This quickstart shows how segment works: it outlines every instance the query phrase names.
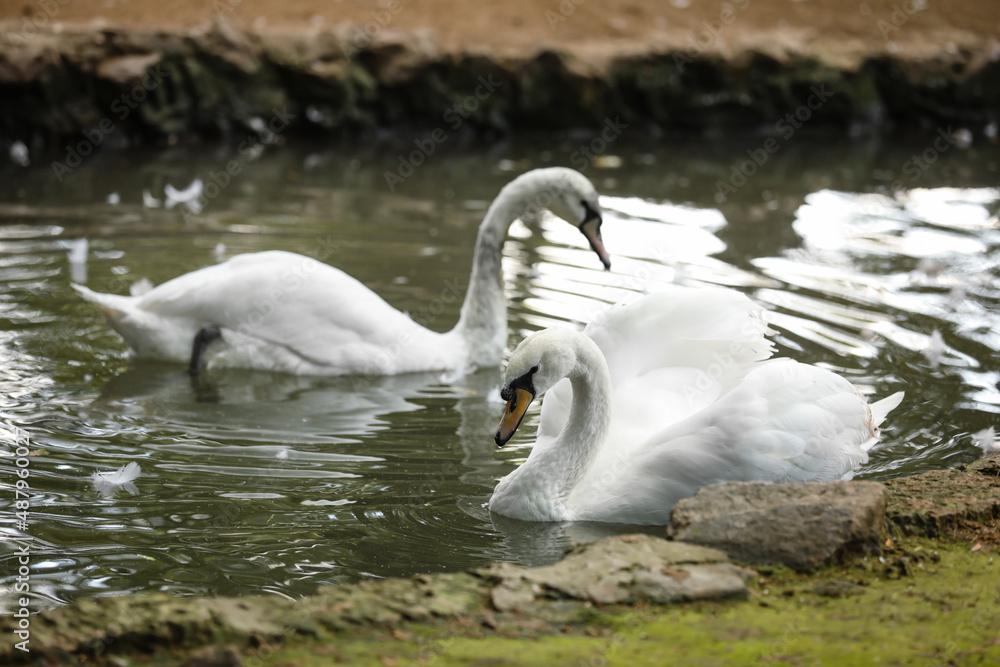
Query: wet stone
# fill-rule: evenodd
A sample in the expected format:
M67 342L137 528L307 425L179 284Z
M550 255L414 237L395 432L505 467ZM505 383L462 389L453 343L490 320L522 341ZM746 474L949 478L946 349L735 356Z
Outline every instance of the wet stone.
M630 603L645 600L660 603L746 597L745 572L729 562L724 553L695 545L673 542L647 535L626 535L607 538L571 549L559 563L545 567L525 569L506 563L495 564L475 571L481 576L500 581L494 589L507 589L501 597L501 604L507 604L514 599L513 591L517 591L517 603L524 608L529 592L535 600L568 598L602 604Z
M801 570L809 570L837 560L850 553L875 551L879 548L887 501L887 492L882 484L871 482L847 482L788 484L757 482L728 482L702 488L693 497L680 501L674 509L668 535L672 538L720 549L736 560L756 565L784 565Z

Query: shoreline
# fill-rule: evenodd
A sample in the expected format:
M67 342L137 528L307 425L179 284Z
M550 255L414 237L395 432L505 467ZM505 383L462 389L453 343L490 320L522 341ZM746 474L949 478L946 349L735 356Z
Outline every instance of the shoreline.
M997 142L1000 96L1000 12L965 0L946 9L929 6L909 14L896 3L873 0L857 10L800 6L810 3L751 0L683 8L638 0L630 3L608 0L535 7L520 24L497 1L483 4L481 19L462 25L434 12L470 13L446 0L436 0L426 7L395 0L377 16L364 4L345 1L332 14L307 0L290 0L288 11L268 10L247 0L225 11L193 10L185 0L177 11L140 2L126 2L132 13L81 0L34 24L32 16L0 16L0 85L6 103L0 106L0 143L21 142L32 150L51 148L80 136L97 146L161 145L209 139L265 128L274 117L286 119L282 133L333 141L440 130L466 133L481 139L574 131L599 135L608 121L634 126L651 138L673 134L711 137L737 132L777 135L799 124L839 134L953 126Z
M957 655L1000 656L1000 644L993 633L1000 592L996 587L997 554L1000 549L1000 453L952 470L942 470L877 482L836 482L813 487L879 491L887 501L881 536L816 567L795 570L783 565L732 563L720 550L644 535L621 535L574 547L555 565L530 569L504 563L462 571L321 587L315 594L294 600L271 597L223 598L180 598L160 592L81 600L28 617L26 630L15 616L0 617L0 633L28 643L0 643L0 657L8 664L133 664L234 665L329 664L332 654L347 662L358 659L398 664L468 664L468 655L494 656L505 650L534 662L553 664L552 649L585 660L596 651L608 659L609 641L628 645L631 664L659 664L661 643L637 641L641 634L674 642L679 655L714 655L722 640L730 662L745 654L806 658L843 650L855 658L881 651L891 661L934 658L946 662ZM803 636L812 640L788 642L790 624ZM773 485L781 495L804 485ZM624 625L629 629L628 642L616 640ZM828 643L824 633L839 637L836 647ZM886 622L888 635L877 638ZM674 637L677 627L690 629Z

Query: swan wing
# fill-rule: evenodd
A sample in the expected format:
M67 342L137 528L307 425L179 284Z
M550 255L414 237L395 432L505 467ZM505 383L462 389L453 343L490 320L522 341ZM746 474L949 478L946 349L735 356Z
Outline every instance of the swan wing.
M418 347L433 334L415 323L357 280L342 271L311 258L282 250L234 256L225 262L188 273L162 284L128 303L129 316L144 323L141 329L151 337L166 331L179 340L177 346L187 355L194 332L203 325L214 324L223 328L223 337L231 346L284 348L293 356L314 365L335 367L344 372L397 372L407 359L399 352L405 347ZM134 341L119 328L131 345ZM123 309L122 300L112 304Z
M658 524L669 521L670 510L679 499L692 495L700 487L717 482L760 480L778 482L832 481L851 477L857 467L868 461L867 450L876 437L877 423L867 402L847 380L827 370L788 359L774 359L755 366L737 386L698 411L642 439L628 440L638 436L616 424L582 488L584 497L603 498L602 507L590 509L633 522ZM899 394L880 401L882 409L902 399Z
M594 340L604 354L611 372L613 389L617 392L617 386L653 370L680 367L712 369L714 363L719 373L731 372L741 366L770 357L774 348L765 335L770 332L762 317L763 311L744 295L729 289L673 287L646 295L632 302L613 306L598 314L583 332Z
M658 430L704 408L739 381L753 363L768 358L773 352L773 344L765 337L769 330L762 317L762 310L743 294L727 289L673 287L613 306L598 314L583 331L596 342L606 358L611 376L613 409L612 438L617 442L640 442L652 431ZM568 381L561 381L546 393L539 420L539 444L544 444L554 438L566 424L572 399L572 389Z

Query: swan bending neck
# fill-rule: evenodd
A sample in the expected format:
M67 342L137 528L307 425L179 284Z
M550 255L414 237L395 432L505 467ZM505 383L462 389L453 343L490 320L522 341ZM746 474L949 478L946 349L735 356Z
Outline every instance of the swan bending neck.
M487 212L478 232L468 290L461 311L460 319L455 329L469 346L469 353L472 360L499 364L506 343L507 323L507 307L503 287L501 259L503 244L510 225L523 211L528 204L522 187L510 187L518 184L516 180L502 190Z
M573 390L572 402L566 424L552 445L539 458L538 465L545 470L555 492L554 496L559 504L565 504L566 500L591 469L606 438L610 424L611 388L610 375L605 358L595 343L581 334L577 340L577 364L568 376Z

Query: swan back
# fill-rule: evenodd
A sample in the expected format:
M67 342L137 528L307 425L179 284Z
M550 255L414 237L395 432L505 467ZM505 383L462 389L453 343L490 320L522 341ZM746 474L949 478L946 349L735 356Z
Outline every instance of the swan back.
M740 381L750 366L771 356L775 346L766 336L770 330L762 317L763 311L744 295L727 289L703 288L695 290L676 286L604 310L593 318L583 332L599 346L609 369L616 414L622 415L622 420L614 422L619 429L633 423L640 430L657 423L672 423L708 405ZM566 422L573 393L568 383L562 383L549 392L541 412L538 440L543 444L560 432Z
M526 463L499 483L489 506L495 511L527 520L585 520L643 524L667 523L675 502L714 482L762 480L780 482L827 481L848 478L866 459L880 421L902 398L897 394L871 406L849 381L827 370L788 359L769 359L773 349L761 312L746 296L724 289L688 289L679 287L612 308L595 318L584 332L606 361L606 409L599 409L599 395L578 378L600 378L601 370L589 375L575 370L578 380L558 380L547 393L541 412L538 438ZM515 352L516 373L532 362Z

